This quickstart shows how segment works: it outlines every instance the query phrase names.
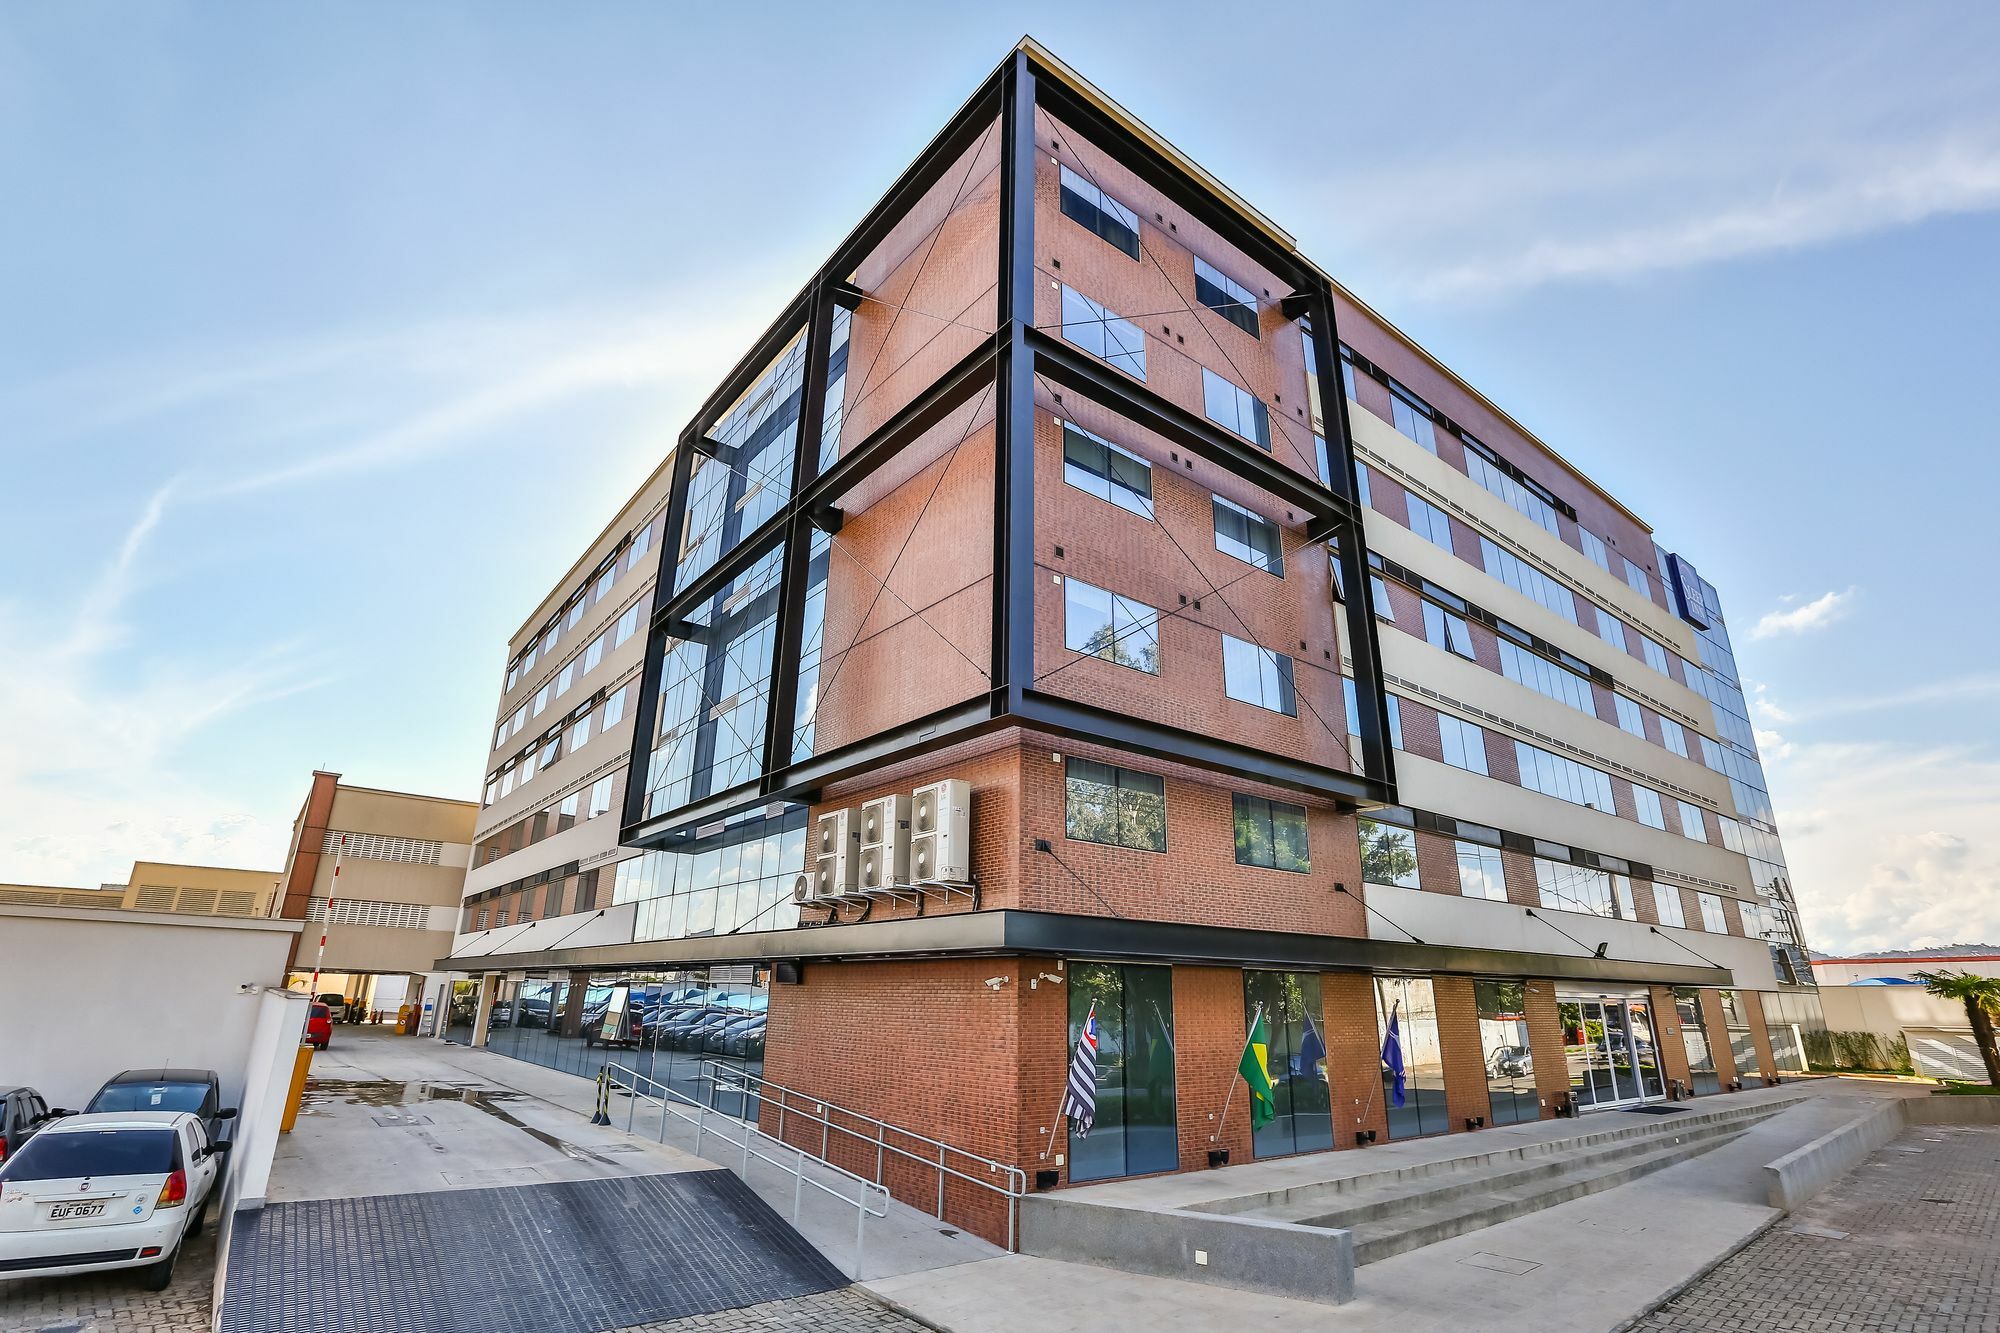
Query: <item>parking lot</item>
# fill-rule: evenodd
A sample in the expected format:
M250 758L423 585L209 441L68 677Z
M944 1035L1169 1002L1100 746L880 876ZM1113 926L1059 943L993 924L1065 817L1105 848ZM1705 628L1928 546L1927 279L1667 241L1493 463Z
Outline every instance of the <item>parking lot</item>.
M29 1279L0 1283L0 1329L10 1333L180 1333L211 1328L211 1298L215 1259L215 1231L213 1226L187 1245L168 1290L158 1293L146 1291L136 1271L116 1271L85 1276Z

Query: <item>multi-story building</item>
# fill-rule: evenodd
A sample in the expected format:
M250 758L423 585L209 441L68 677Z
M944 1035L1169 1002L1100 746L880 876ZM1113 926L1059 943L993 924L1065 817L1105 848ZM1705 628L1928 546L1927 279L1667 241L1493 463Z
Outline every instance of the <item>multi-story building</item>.
M478 806L473 802L357 786L341 782L339 774L316 770L298 816L270 915L309 922L295 947L286 982L292 989L307 989L316 966L320 971L319 993L345 996L354 1015L379 1015L393 1022L400 1007L431 1002L434 1015L443 1013L434 990L427 993L424 979L454 939Z
M234 917L269 917L282 873L224 867L136 861L125 884L105 884L95 889L0 884L0 904Z
M1639 518L1304 258L1284 231L1031 41L1022 44L887 193L700 410L655 475L530 618L511 647L468 897L450 965L484 980L461 1037L588 1073L615 1047L650 1074L695 1092L711 1059L1064 1183L1371 1142L1709 1092L1778 1073L1812 1014L1790 893L1716 595ZM1253 1134L1231 1089L1248 1027L1263 1014L1279 1115ZM1097 1027L1096 1128L1067 1137L1057 1115L1071 1049L1089 1020ZM1381 1059L1393 1032L1403 1074Z

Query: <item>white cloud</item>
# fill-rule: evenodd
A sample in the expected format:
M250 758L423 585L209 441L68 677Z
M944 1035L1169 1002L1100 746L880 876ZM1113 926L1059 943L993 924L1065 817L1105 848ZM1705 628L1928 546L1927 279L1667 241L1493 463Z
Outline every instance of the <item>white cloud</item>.
M1742 183L1743 193L1675 209L1663 220L1534 238L1512 252L1483 255L1433 270L1417 284L1418 294L1435 298L1485 296L1560 281L1618 279L1818 245L1951 215L2000 209L2000 145L1951 139L1858 155L1817 181L1797 185L1785 179Z
M172 766L175 748L208 727L322 683L295 644L279 643L245 660L152 663L131 683L108 683L102 667L130 654L123 613L134 586L130 575L166 515L169 486L155 492L96 582L66 623L37 623L14 604L0 604L0 808L8 813L0 832L0 878L10 882L89 885L121 879L136 858L276 868L290 839L288 822L220 800Z
M1794 744L1767 756L1774 789L1786 803L1777 817L1809 944L1822 951L1925 946L2000 937L2000 845L1992 834L2000 825L2000 763L1981 751L1961 748L1921 748L1887 744Z
M1843 591L1830 591L1810 601L1768 612L1758 620L1750 633L1752 640L1808 633L1824 628L1843 617L1850 608L1856 592L1853 587ZM1786 602L1795 602L1797 598L1786 598Z

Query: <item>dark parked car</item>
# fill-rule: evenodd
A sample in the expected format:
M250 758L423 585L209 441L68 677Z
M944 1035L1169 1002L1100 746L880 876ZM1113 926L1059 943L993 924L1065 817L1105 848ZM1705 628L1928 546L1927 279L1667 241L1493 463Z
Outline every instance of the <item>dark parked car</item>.
M238 1115L237 1107L222 1108L218 1079L214 1071L182 1068L152 1068L123 1071L105 1083L85 1109L87 1113L139 1111L159 1113L188 1112L200 1117L209 1143L220 1144L230 1139L230 1122Z
M766 1026L760 1018L754 1025L748 1025L732 1030L724 1044L723 1053L730 1056L753 1060L762 1058L765 1048Z
M756 1031L761 1033L766 1021L763 1016L744 1017L738 1016L719 1028L709 1029L701 1049L707 1053L721 1055L730 1053L729 1045L738 1035Z
M0 1087L0 1163L22 1148L35 1133L52 1121L70 1114L66 1109L50 1109L44 1099L32 1087Z

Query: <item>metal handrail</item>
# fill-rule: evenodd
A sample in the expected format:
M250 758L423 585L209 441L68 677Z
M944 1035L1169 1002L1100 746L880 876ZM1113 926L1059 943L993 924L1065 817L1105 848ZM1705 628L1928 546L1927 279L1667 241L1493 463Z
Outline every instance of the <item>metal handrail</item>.
M923 1134L776 1083L736 1067L704 1061L702 1079L713 1088L776 1105L778 1112L777 1138L783 1142L787 1116L800 1117L821 1127L821 1149L818 1160L826 1161L830 1134L837 1131L877 1150L874 1184L881 1187L886 1155L891 1153L937 1172L937 1218L944 1220L946 1178L955 1178L1002 1196L1007 1202L1007 1250L1014 1250L1019 1201L1027 1194L1027 1172L1019 1166L977 1154ZM892 1133L936 1152L935 1160L889 1141ZM872 1128L872 1134L832 1122L834 1112ZM955 1156L970 1166L985 1168L985 1175L973 1175L950 1164ZM792 1104L793 1097L806 1101L811 1108Z
M659 1142L665 1142L669 1114L696 1127L695 1152L699 1156L706 1137L714 1136L743 1151L739 1174L746 1179L752 1158L786 1170L794 1179L791 1222L798 1224L804 1187L809 1186L856 1208L855 1250L851 1278L861 1280L867 1219L886 1217L890 1194L886 1186L765 1133L754 1122L730 1116L659 1081L615 1062L604 1065L607 1081L630 1091L626 1132L632 1134L639 1100L656 1101L661 1109ZM805 1173L808 1160L856 1184L854 1198ZM757 1148L757 1140L769 1141L792 1156L788 1161ZM742 1138L733 1138L716 1120L742 1126ZM673 1103L693 1108L692 1116ZM871 1199L879 1199L879 1206L870 1206Z

